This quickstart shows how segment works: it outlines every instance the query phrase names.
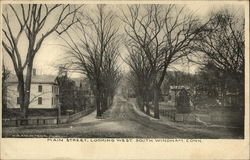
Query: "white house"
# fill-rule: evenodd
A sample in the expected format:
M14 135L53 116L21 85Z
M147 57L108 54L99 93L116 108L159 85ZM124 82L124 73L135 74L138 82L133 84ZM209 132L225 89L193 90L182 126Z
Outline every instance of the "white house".
M46 109L52 109L58 107L59 100L58 99L59 90L56 79L56 76L48 75L36 75L36 71L35 69L33 70L32 79L30 93L30 103L29 108ZM18 85L17 77L16 76L12 76L7 81L8 85L8 89L7 95L8 93L8 99L7 108L20 108Z

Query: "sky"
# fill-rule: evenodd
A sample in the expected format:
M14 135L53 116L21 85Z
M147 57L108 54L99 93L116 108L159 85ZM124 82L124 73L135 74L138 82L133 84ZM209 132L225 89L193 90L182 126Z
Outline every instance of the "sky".
M34 62L34 66L37 70L38 74L57 74L58 70L58 66L64 59L65 61L65 52L66 52L65 48L59 45L57 45L63 43L63 41L56 34L52 34L46 39L35 57ZM187 4L187 8L196 15L202 18L203 19L211 10L215 10L225 6L223 5L213 4L209 3L209 5L207 4L201 4L197 1L196 3L196 1L191 4ZM181 70L187 72L194 73L198 70L198 66L196 65L192 65L188 67L187 64L179 64L181 65L176 65L169 69L176 70ZM9 69L13 70L13 67L11 62L10 59L6 53L3 53L3 57L6 65ZM25 49L27 45L22 39L19 45L23 50L22 55L24 59L25 56ZM127 71L129 70L127 65L120 59L119 64L120 62L122 70ZM238 6L228 5L230 6L226 6L232 8L237 12L243 9ZM126 51L127 50L122 49L121 51L122 57L125 57ZM72 77L77 77L81 75L74 73L69 73ZM12 26L17 27L17 23L13 22ZM120 6L119 5L114 9L119 11ZM49 22L52 22L52 19L50 19ZM47 27L48 29L49 27L49 23Z

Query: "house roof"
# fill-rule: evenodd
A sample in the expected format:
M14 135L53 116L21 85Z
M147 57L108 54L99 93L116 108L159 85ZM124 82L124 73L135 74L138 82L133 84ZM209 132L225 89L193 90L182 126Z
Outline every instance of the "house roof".
M32 76L32 80L31 83L46 83L53 84L57 84L56 79L57 76L53 75L35 75L37 76ZM7 82L10 83L17 83L18 81L17 77L15 76L17 75L12 75L8 78Z

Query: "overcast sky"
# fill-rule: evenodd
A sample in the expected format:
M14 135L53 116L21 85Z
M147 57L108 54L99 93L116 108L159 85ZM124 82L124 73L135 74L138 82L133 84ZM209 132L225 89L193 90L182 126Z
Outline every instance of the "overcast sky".
M34 68L38 69L38 74L57 74L58 68L56 67L61 61L64 57L65 49L57 44L63 43L62 42L62 41L56 34L53 34L47 38L44 42L37 54L34 61ZM197 1L187 5L188 9L193 12L198 16L202 18L206 17L206 16L211 10L215 10L222 7L225 7L225 5L219 4L221 5L215 4L201 4ZM182 65L182 66L178 65L173 67L179 70L188 71L193 74L197 69L198 67L194 65L189 67L189 70L187 70L187 66L183 64ZM226 5L226 7L232 8L236 13L240 13L239 12L243 13L243 9L242 6L236 5ZM6 63L7 67L13 70L13 67L7 54L5 53L4 52L5 65ZM124 64L122 64L123 71L124 70L128 70L128 67ZM21 42L19 46L25 46L25 42ZM123 50L122 49L121 54L125 54L126 52L127 51ZM74 77L79 76L76 74L70 74ZM119 10L120 6L118 4L116 10ZM121 60L120 63L124 63Z

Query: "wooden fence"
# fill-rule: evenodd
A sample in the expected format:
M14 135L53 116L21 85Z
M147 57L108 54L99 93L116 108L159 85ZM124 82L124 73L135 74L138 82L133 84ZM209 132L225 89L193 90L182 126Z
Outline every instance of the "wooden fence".
M219 115L201 114L180 114L175 112L177 111L173 110L165 109L160 109L160 114L165 117L168 117L171 121L178 122L191 123L198 124L208 124L206 123L213 124L218 124L227 125L236 126L240 124L244 124L241 122L244 121L244 117L243 117L238 113L233 114L235 115Z
M160 113L161 115L169 118L174 121L175 121L176 111L174 110L160 109Z
M25 121L27 123L24 125L48 125L63 124L72 122L82 117L87 115L95 110L95 107L89 107L91 108L87 108L87 109L72 115L67 116L55 117L37 117L33 118L31 117L27 119L20 119L22 118L14 119L2 119L2 126L7 127L21 126Z

